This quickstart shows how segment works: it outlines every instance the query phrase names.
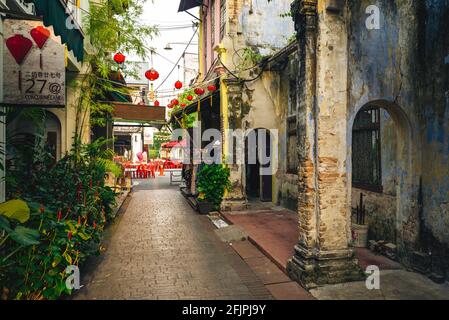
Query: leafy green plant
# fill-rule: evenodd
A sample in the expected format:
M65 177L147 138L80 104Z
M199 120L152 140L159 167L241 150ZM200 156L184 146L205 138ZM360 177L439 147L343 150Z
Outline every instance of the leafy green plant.
M159 33L157 27L142 23L140 18L145 4L145 0L110 0L108 1L90 1L89 14L85 16L83 23L83 30L90 43L89 50L86 50L84 62L87 71L70 85L77 89L80 93L73 106L76 111L76 118L75 137L83 136L87 121L96 126L105 126L107 121L111 119L113 109L110 105L102 102L108 100L109 95L114 92L125 96L130 92L119 81L128 75L135 75L135 70L128 61L119 68L112 58L113 53L119 52L142 59L146 58L149 51L145 43Z
M103 147L109 142L105 139L100 139L88 145L80 144L77 153L74 149L62 159L56 163L40 144L28 147L33 152L31 157L23 157L21 153L30 154L27 148L18 148L15 152L15 157L7 171L7 183L8 197L13 199L19 197L27 202L29 210L21 200L13 200L0 206L0 212L11 219L11 223L2 217L1 226L8 238L3 240L0 249L0 256L9 258L0 262L0 282L8 298L23 299L56 299L62 295L72 293L65 286L65 268L69 265L80 265L90 256L99 254L101 236L105 225L114 218L112 207L115 203L115 193L104 184L106 173L112 168L119 170L111 158L114 153ZM26 226L17 225L13 230L12 221L26 222Z
M208 201L214 203L214 210L219 210L225 191L230 189L231 186L229 178L230 176L230 172L229 168L219 164L204 164L201 168L198 173L198 184L197 188L199 193L197 200L202 201Z

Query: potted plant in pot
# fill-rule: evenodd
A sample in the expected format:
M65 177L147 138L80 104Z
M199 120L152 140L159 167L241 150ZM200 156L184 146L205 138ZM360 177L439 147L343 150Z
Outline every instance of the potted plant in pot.
M360 201L356 209L356 223L352 223L352 236L354 244L354 247L361 247L366 248L368 240L368 226L366 223L366 210L365 206L363 202L363 195L364 194L360 193Z
M204 192L200 192L197 198L197 202L198 210L200 214L208 214L213 208L213 203L207 200Z
M198 209L201 214L206 214L213 210L219 210L225 191L230 189L230 182L229 180L230 172L228 168L220 164L204 164L198 173L197 180L198 178L197 187L199 194L197 198Z

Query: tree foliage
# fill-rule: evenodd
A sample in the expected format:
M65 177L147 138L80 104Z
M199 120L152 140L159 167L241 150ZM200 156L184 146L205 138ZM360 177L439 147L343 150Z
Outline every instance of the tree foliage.
M90 124L100 126L104 126L111 115L112 109L110 105L103 102L111 92L115 92L126 95L128 92L120 80L127 75L135 75L135 66L131 63L126 63L119 68L112 58L114 53L121 52L127 55L132 55L143 59L147 57L146 41L150 40L158 33L156 27L143 24L140 19L145 1L141 0L111 0L97 3L91 2L90 13L83 22L83 27L91 46L85 56L85 62L88 66L87 71L75 84L81 91L81 95L76 103L77 117L77 129L76 136L81 136L88 114L90 114Z

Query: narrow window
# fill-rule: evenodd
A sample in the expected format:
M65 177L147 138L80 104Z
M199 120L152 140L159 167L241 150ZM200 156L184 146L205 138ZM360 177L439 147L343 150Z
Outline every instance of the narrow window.
M352 142L352 182L354 187L362 188L378 192L382 192L381 177L380 125L380 109L376 107L369 107L363 109L358 113L354 122Z
M224 36L225 32L226 24L226 0L221 0L220 7L220 40L222 40Z
M213 53L213 49L215 45L215 32L216 28L215 9L215 0L211 0L211 37L212 53ZM211 55L213 56L213 54Z
M297 140L296 117L297 116L291 116L287 118L287 173L292 174L298 174L298 169L299 161L298 157Z

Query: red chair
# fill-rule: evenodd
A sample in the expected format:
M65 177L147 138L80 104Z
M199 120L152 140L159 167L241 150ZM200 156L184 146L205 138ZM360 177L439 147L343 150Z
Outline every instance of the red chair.
M152 178L155 178L155 163L151 163L150 166L150 174Z

